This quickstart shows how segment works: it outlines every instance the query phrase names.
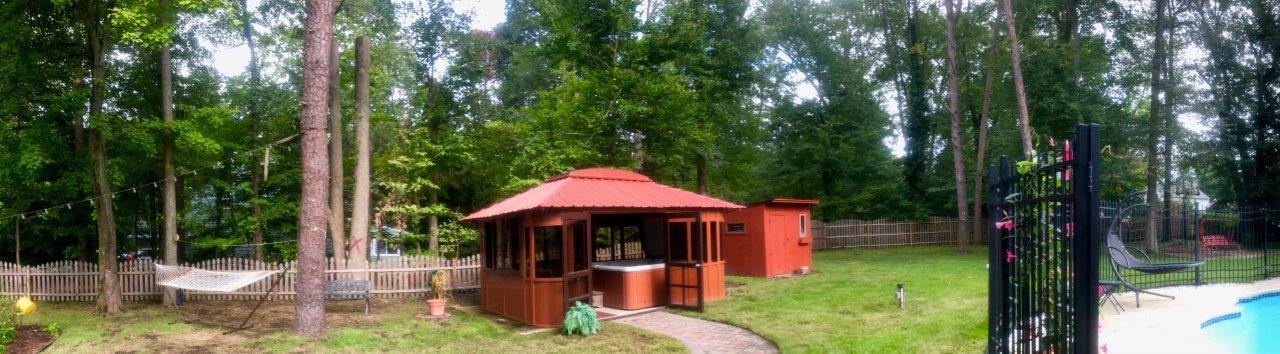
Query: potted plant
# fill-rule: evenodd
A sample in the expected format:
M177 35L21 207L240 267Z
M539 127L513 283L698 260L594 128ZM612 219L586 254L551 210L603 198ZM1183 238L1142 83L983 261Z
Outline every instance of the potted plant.
M447 270L436 270L430 277L429 281L430 283L432 298L427 301L430 311L430 315L436 317L444 316L447 303L446 297L450 288L450 276Z

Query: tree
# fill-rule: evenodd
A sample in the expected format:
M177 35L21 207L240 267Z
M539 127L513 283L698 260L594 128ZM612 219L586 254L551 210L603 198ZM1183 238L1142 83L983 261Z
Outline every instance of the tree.
M89 105L88 157L92 179L93 201L96 213L98 241L99 285L97 301L97 309L106 316L115 316L121 311L122 301L122 292L119 284L116 245L116 225L114 215L113 193L108 174L106 143L103 131L106 124L102 106L106 95L106 56L111 46L109 23L105 14L111 4L92 0L81 0L80 7L84 22L84 31L88 46L89 58L91 95Z
M968 252L968 217L964 149L961 138L961 128L959 110L959 81L957 71L957 49L955 29L958 15L958 7L953 0L942 0L946 11L946 20L948 88L950 123L950 137L954 168L958 231L958 249L962 252Z
M171 45L167 40L160 50L160 75L162 120L165 126L162 133L163 177L163 222L164 228L163 245L163 261L169 265L176 265L178 261L177 236L177 192L176 187L177 177L175 167L175 145L173 133L170 127L173 123L173 102ZM167 306L172 306L177 293L166 287L167 293L162 302ZM165 23L176 24L176 15L167 13L163 15ZM169 10L171 6L167 0L160 0L160 5L163 11Z
M367 261L368 253L366 247L369 231L370 194L370 163L371 149L369 137L370 121L369 91L370 83L370 54L369 50L370 42L369 37L362 36L357 38L355 50L356 58L356 113L357 117L356 130L357 160L355 168L355 186L352 207L351 230L350 235L351 253L348 262L357 267L368 267Z
M903 176L908 197L917 201L924 198L927 187L925 182L926 172L931 164L931 125L928 118L929 112L928 84L931 80L927 77L925 61L925 48L920 37L920 11L917 0L909 0L906 29L907 33L907 69L906 110L903 136L906 148L903 164L904 166Z
M328 198L329 166L326 153L326 106L330 75L332 30L334 4L332 0L305 0L306 14L303 53L303 75L300 116L301 131L302 191L299 205L298 274L297 295L295 299L295 331L300 335L317 336L325 330L323 289L324 273L327 266L325 259L325 227L328 209L325 202Z
M1002 13L1006 24L1010 50L1011 70L1013 75L1015 91L1017 101L1019 126L1023 152L1029 160L1034 153L1029 115L1027 105L1026 92L1023 80L1023 75L1021 63L1021 51L1015 26L1012 0L1002 0Z
M246 117L250 122L250 144L253 148L250 160L253 166L250 170L250 188L251 198L250 205L252 216L252 236L251 241L254 245L253 256L255 260L261 261L263 257L263 223L261 194L263 157L259 151L263 121L259 106L260 99L258 95L262 87L261 71L257 43L255 39L254 18L249 9L246 0L239 0L238 5L239 11L239 20L241 25L239 33L249 51L249 80L248 84L250 93L247 104Z
M1162 94L1165 86L1161 76L1165 63L1165 38L1164 34L1167 0L1155 0L1154 12L1155 16L1153 50L1151 60L1150 83L1149 119L1147 129L1148 133L1146 178L1147 186L1146 190L1147 210L1147 246L1148 252L1158 252L1158 231L1157 224L1158 198L1157 194L1159 157L1158 143L1162 127L1164 123L1160 114Z
M335 34L331 39L332 43L329 52L330 77L329 82L329 140L328 152L329 174L329 211L328 218L330 235L334 259L341 260L346 259L346 246L344 233L345 225L344 169L343 128L341 105L340 48Z

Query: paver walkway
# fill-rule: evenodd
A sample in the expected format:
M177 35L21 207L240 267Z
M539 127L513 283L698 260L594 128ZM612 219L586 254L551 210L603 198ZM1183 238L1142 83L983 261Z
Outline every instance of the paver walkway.
M762 337L742 328L716 322L692 318L662 311L657 311L619 319L612 322L625 324L671 336L677 339L689 349L693 354L712 353L779 353L775 345Z

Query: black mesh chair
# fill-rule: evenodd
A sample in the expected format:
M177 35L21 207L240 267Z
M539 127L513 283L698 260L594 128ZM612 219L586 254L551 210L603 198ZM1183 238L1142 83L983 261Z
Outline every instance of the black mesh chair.
M1162 274L1176 272L1191 269L1203 265L1203 262L1152 263L1149 256L1138 249L1125 246L1116 233L1112 232L1107 235L1107 245L1115 281L1120 286L1135 293L1135 304L1140 307L1139 295L1143 293L1170 299L1174 299L1173 296L1153 292L1141 289L1125 279L1120 270L1128 269L1147 274ZM1139 253L1144 258L1140 259L1130 253L1130 249Z

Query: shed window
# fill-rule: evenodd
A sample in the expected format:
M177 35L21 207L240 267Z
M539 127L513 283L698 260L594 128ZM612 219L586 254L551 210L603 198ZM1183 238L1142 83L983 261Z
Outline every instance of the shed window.
M726 232L733 234L745 233L745 223L728 223L726 227Z
M534 251L536 276L540 278L555 278L562 277L564 273L564 260L563 255L564 241L560 226L551 226L549 227L538 227L534 228Z
M803 214L799 214L799 233L800 237L805 237L807 233L808 227L807 219L807 215Z

